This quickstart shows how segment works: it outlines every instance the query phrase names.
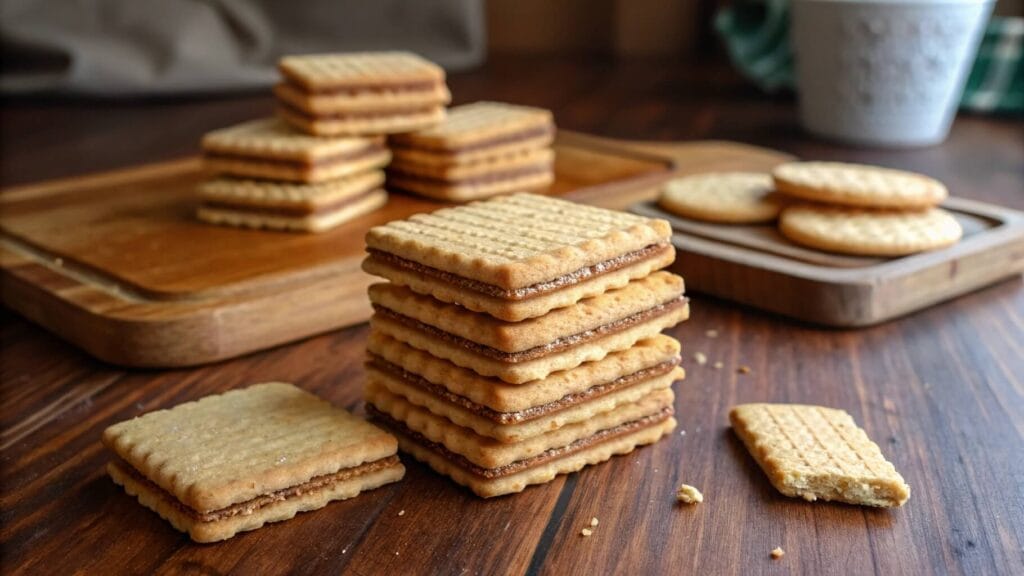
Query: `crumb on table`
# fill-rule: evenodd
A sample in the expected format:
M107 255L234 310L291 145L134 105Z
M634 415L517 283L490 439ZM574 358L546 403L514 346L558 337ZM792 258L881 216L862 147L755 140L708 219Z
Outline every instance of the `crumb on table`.
M703 495L697 488L683 483L678 489L676 495L677 501L684 504L694 504L703 502Z
M589 537L593 534L593 530L589 528L583 528L581 531L581 535L584 537Z
M738 367L737 372L741 374L747 374L751 372L751 368L746 365L742 365Z
M778 559L784 556L785 552L781 547L775 547L770 553L771 559Z
M596 517L592 517L590 524L591 527L595 527L598 526L599 522L598 518Z
M701 352L696 352L693 354L693 358L698 365L703 365L707 363L707 358L705 354Z

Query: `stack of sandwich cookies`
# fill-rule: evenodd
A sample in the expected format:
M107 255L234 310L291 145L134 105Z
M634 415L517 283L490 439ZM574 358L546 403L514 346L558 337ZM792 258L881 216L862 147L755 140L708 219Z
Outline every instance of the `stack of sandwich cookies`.
M107 467L114 482L198 543L228 539L239 532L257 529L267 523L290 519L298 512L319 509L334 500L346 499L402 478L405 470L398 458L395 438L376 427L289 384L267 383L208 397L117 424L104 431L103 442L117 457Z
M363 270L424 295L511 322L542 316L548 312L626 285L672 263L676 252L669 240L672 228L665 222L530 194L518 194L453 208L448 208L375 227L367 235L368 258L363 262Z
M551 148L555 130L551 112L542 109L491 102L479 102L451 108L443 122L434 127L391 137L389 144L395 157L389 168L389 186L437 199L464 201L513 192L543 190L552 183L554 154Z
M672 261L667 223L524 193L442 211L375 228L367 235L371 252L363 267L393 281L369 288L375 311L368 346L366 410L395 434L402 449L485 498L515 492L657 440L674 427L672 382L682 378L678 342L658 332L688 318L682 278L656 270ZM480 311L460 305L472 301Z
M220 178L201 185L200 192L203 202L198 213L200 219L216 224L316 232L328 229L378 208L386 202L382 169L391 157L381 138L318 138L294 131L279 119L269 118L246 122L209 133L203 139L204 162L211 171L221 174Z
M445 118L445 106L450 100L444 70L435 64L413 54L404 52L378 52L292 56L282 58L278 66L284 81L275 87L281 117L296 128L310 134L326 136L391 134L429 127Z

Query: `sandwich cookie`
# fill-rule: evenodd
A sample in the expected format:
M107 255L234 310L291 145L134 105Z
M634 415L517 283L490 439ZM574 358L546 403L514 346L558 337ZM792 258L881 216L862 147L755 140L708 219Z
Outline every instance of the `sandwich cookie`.
M610 354L601 360L584 364L574 369L554 373L545 378L519 385L508 384L498 379L485 377L414 348L380 332L372 331L368 340L367 379L371 384L478 434L505 443L518 442L567 425L586 420L600 414L637 401L651 392L668 388L686 375L680 366L679 345L673 338L660 335L640 341L631 348Z
M554 372L574 368L585 362L600 360L612 352L626 349L643 339L652 337L688 318L689 309L682 278L667 272L657 272L626 285L538 317L518 322L508 322L419 294L406 287L394 284L375 284L370 287L369 294L374 307L371 327L411 346L487 377L493 377L512 384L519 384L546 377Z
M668 222L532 194L517 194L435 211L372 228L367 235L368 256L363 263L363 270L424 295L511 322L542 316L548 312L625 285L632 279L643 278L673 262L675 254Z
M198 211L199 219L212 223L244 227L309 232L325 231L383 206L388 199L383 187L384 173L378 169L317 184L282 183L228 178L221 178L205 182L199 188L202 203Z
M378 135L409 131L429 127L445 119L445 106L450 100L450 94L445 82L445 74L442 68L414 54L405 52L368 52L362 53L286 56L279 61L279 69L284 81L275 87L280 116L293 126L310 134L326 136L355 135Z
M492 497L521 491L529 485L548 482L558 475L577 471L587 465L602 462L617 454L629 453L638 446L655 442L674 428L673 408L674 394L669 388L652 391L639 400L596 415L591 418L561 427L516 443L504 443L478 434L416 405L370 381L366 389L366 411L379 423L397 436L401 449L482 497Z
M103 433L103 442L116 456L107 469L113 481L198 543L225 540L240 532L257 529L267 523L291 519L296 513L321 508L331 501L349 498L404 477L404 468L398 459L396 438L382 430L288 383L265 383L182 404L168 410L160 410L112 426Z
M247 122L208 133L202 140L204 162L211 171L238 177L309 183L316 183L371 170L383 168L392 158L382 138L319 138L295 131L279 119L267 118Z
M551 112L542 109L492 102L478 102L449 109L447 118L437 126L415 132L392 136L389 143L395 158L389 169L389 186L438 199L457 201L468 201L510 192L540 190L553 183L554 152L550 148L555 131Z

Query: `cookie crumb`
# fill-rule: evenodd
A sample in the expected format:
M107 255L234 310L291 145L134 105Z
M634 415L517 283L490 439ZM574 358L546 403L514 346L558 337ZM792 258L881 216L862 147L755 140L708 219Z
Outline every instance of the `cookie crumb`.
M708 329L705 333L708 338L717 338L719 334L717 330L713 329Z
M598 518L597 517L593 517L590 522L590 526L593 527L594 527L598 526L599 522Z
M694 504L703 502L703 495L697 488L683 483L677 490L676 497L677 502L685 504Z
M706 355L701 352L696 352L693 354L693 358L697 363L699 365L703 365L707 363L707 359Z
M593 533L593 531L589 528L583 528L581 531L581 535L584 537L590 537Z
M717 361L713 364L713 368L716 369L721 369L725 366L724 365L722 361Z
M751 372L751 368L746 365L742 365L737 368L737 372L741 374L748 374Z
M773 559L778 559L784 556L785 552L781 547L775 547L770 553L770 557Z
M405 512L405 510L403 509L399 511L397 515L401 517L402 516L404 516Z

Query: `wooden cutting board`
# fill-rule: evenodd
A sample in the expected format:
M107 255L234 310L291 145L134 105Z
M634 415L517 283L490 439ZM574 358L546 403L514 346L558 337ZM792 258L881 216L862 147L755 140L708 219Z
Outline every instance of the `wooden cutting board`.
M0 196L0 296L6 305L99 358L117 364L154 367L195 365L225 359L364 321L372 313L365 292L371 278L360 270L366 231L374 225L443 206L432 201L395 193L383 209L328 233L313 235L244 230L206 225L195 221L195 185L204 177L198 157L5 190ZM556 140L556 181L550 192L586 202L623 207L644 197L633 195L637 190L648 190L671 173L675 160L635 149L622 143L563 131ZM722 158L743 157L745 147L711 142L702 149L705 154L720 148Z

